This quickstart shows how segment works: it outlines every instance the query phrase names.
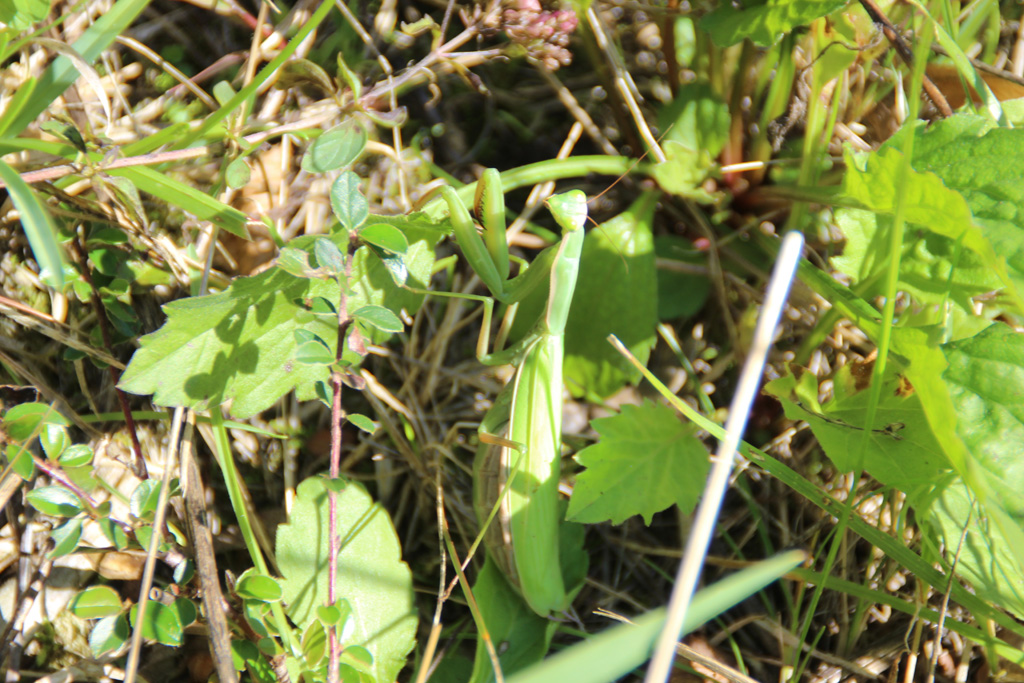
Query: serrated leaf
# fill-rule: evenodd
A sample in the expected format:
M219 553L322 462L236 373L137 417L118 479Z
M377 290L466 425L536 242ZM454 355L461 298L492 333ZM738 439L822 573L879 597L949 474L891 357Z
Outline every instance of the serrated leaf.
M398 316L388 309L381 306L368 305L358 309L353 313L353 317L363 323L369 326L384 332L395 333L400 332L405 328Z
M408 249L408 242L402 232L393 226L385 223L375 223L364 228L359 234L360 239L366 243L371 244L389 253L403 255Z
M913 391L905 392L900 389L901 381L896 372L890 369L884 382L871 431L865 431L870 394L852 372L851 366L842 366L833 379L834 398L824 406L817 406L818 386L816 378L810 373L802 373L799 379L788 374L767 384L764 391L779 398L788 418L807 421L827 456L844 472L862 467L876 479L907 493L912 503L919 503L923 494L949 466L922 411L919 397ZM863 438L869 439L870 446L862 451Z
M310 146L303 157L301 163L302 169L309 173L323 173L341 168L354 162L362 152L367 142L367 132L355 121L351 119L329 130L320 135Z
M71 602L68 607L75 615L84 619L100 618L118 614L122 611L121 601L116 591L108 586L94 586L81 591Z
M402 560L399 541L386 512L372 500L360 484L352 481L337 497L338 529L342 540L338 560L338 596L348 601L353 609L345 630L343 646L363 646L373 654L372 674L378 681L393 681L405 663L407 654L413 648L417 619L413 600L411 572ZM280 526L277 533L277 556L279 568L283 575L282 586L289 616L302 628L315 618L317 607L327 603L328 494L322 478L312 478L302 482L288 523Z
M721 47L727 47L748 39L762 47L769 47L779 40L785 33L839 10L847 4L846 0L767 0L766 2L733 4L721 3L700 21L700 27L709 33L716 44Z
M567 514L567 520L583 523L611 522L616 525L639 513L649 526L654 514L675 503L685 514L693 509L703 491L710 464L709 454L704 446L668 407L646 401L640 406L624 405L621 413L612 417L592 420L592 426L601 436L601 441L579 452L575 459L587 469L578 475Z
M1024 130L996 128L990 119L972 115L961 114L927 127L916 127L911 130L916 136L913 166L918 171L936 173L944 185L963 197L984 240L984 248L969 242L974 236L968 233L965 245L982 256L986 263L1002 277L1009 277L1012 281L1018 298L1024 290L1024 245L1021 228L1024 223L1024 172L1017 163L1006 163L1024 153ZM897 139L890 144L900 144ZM946 235L954 239L958 235Z
M84 507L78 496L66 488L54 485L35 489L27 494L28 503L44 514L61 517L72 517L82 511Z
M235 280L227 290L217 294L173 302L164 306L168 322L155 333L143 337L119 385L125 392L154 395L156 405L199 408L231 402L231 416L245 418L266 409L289 391L296 390L299 401L316 399L316 384L329 378L325 366L298 364L295 360L296 344L294 329L308 327L333 346L337 337L336 322L309 315L299 302L320 295L335 303L340 299L337 282L296 278L277 267L255 276ZM379 260L365 247L356 251L352 267L352 291L348 304L354 309L367 304L381 305L392 310L417 310L423 296L398 288ZM407 258L415 287L423 288L430 279L436 233L413 231L416 235ZM294 239L289 246L307 251L313 250L313 236ZM372 340L379 343L387 337L377 333Z
M130 635L130 631L127 620L123 614L102 618L94 625L89 635L89 643L90 649L94 656L98 657L120 649L127 641Z
M608 334L615 334L644 365L656 340L657 312L657 284L651 222L659 194L646 192L622 214L587 234L581 257L580 270L566 329L564 375L571 392L576 396L584 395L604 399L613 394L628 382L637 381L640 373L607 342Z
M358 230L363 224L369 215L368 204L359 187L360 179L358 175L351 171L347 171L338 176L332 184L330 191L330 203L335 216L347 232L352 233Z

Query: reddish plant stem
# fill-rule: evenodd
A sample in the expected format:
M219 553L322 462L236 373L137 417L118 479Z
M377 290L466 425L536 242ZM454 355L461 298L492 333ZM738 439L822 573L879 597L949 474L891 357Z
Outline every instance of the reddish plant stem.
M336 480L340 475L340 470L342 439L342 393L343 387L341 366L345 345L352 319L348 312L348 287L356 243L354 237L350 237L345 260L345 271L339 283L340 295L339 300L336 363L331 375L332 395L331 448L329 473L331 480ZM329 546L328 569L328 605L335 605L337 600L337 559L340 548L340 541L337 528L337 493L333 485L329 490ZM341 651L336 624L329 627L329 650L328 683L335 683L339 680Z
M113 346L109 329L109 322L97 288L92 279L86 251L80 237L76 235L73 242L82 277L92 292L92 303L97 319L105 350L113 356ZM147 467L141 451L141 446L138 439L136 427L126 395L117 386L120 379L120 372L112 365L108 365L107 369L113 383L114 389L122 412L125 418L127 428L132 444L133 450L132 471L141 480L148 479Z

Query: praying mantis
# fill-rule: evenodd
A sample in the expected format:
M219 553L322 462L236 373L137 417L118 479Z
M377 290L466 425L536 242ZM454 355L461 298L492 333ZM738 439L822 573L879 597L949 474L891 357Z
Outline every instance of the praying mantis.
M547 202L553 216L563 231L561 242L542 251L525 272L510 280L508 252L505 233L504 200L497 170L486 170L477 189L477 205L483 208L483 238L478 233L467 208L451 187L442 188L442 196L447 203L455 236L467 260L493 295L493 299L482 297L484 308L483 330L478 341L477 355L484 364L513 364L517 372L484 417L480 428L481 440L474 463L474 506L489 556L533 611L542 616L567 609L576 590L564 582L560 552L561 515L558 489L560 470L562 403L562 368L565 327L579 269L587 210L585 193L575 190L550 197ZM531 331L511 348L487 354L493 300L514 306L546 278L550 284L546 307Z

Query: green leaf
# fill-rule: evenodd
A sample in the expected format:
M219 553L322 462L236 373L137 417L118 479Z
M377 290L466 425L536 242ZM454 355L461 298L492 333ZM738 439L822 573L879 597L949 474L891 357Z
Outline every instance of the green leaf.
M27 495L28 502L40 512L57 517L73 517L84 509L82 502L76 494L62 486L53 485L31 490Z
M691 512L703 491L710 464L709 455L703 444L693 436L692 428L680 422L673 409L646 401L640 406L624 405L621 413L612 417L592 420L592 426L602 436L599 442L580 451L574 458L587 469L578 475L566 519L581 523L596 523L606 521L618 524L639 513L649 526L654 514L675 504L685 513Z
M4 161L0 160L0 178L5 184L11 199L18 210L22 226L34 256L41 269L41 279L58 291L62 290L64 285L64 270L62 253L55 228L48 212L29 185L23 181L16 171Z
M727 47L748 39L758 46L769 47L777 42L785 33L839 10L847 4L846 0L768 0L764 2L743 3L736 5L729 3L721 3L701 20L700 27L709 33L716 44L721 47Z
M66 556L74 552L82 535L83 521L81 518L74 518L67 521L63 524L52 531L50 537L54 544L53 548L48 555L49 558L54 559Z
M944 305L947 299L955 304L957 313L953 327L961 334L970 334L971 327L988 325L986 319L975 314L974 297L1000 288L1002 283L990 264L973 251L961 249L955 240L911 225L905 232L900 260L899 288L913 296L914 307L932 313L932 319L924 322L938 323L945 314ZM884 295L885 281L883 274L888 266L891 217L857 209L839 209L834 216L846 240L842 255L832 259L833 266L859 284L858 293L866 299Z
M90 649L94 656L99 657L119 649L127 642L130 636L130 631L127 620L123 614L117 614L100 619L93 627L89 635L89 643Z
M148 479L139 483L133 491L130 497L130 512L136 519L152 521L159 498L160 481L156 479Z
M318 339L314 339L301 342L297 345L295 355L295 360L304 365L319 365L324 366L333 364L336 359L334 354L328 346L322 341Z
M369 215L368 204L359 187L360 179L358 175L351 171L347 171L338 176L332 184L330 192L330 203L335 216L347 232L353 233L361 227Z
M337 245L327 237L319 236L315 243L314 252L317 262L328 274L336 277L344 274L345 270L345 257Z
M984 239L987 252L965 240L965 245L980 254L1000 276L1007 271L1019 297L1024 288L1024 241L1022 234L1024 219L1024 170L1014 163L1007 163L1007 159L1015 159L1024 153L1024 130L996 128L990 119L969 115L957 115L927 128L915 127L912 131L917 137L912 165L918 171L935 173L945 186L963 196Z
M413 648L417 619L413 599L411 574L407 565L401 561L401 547L391 522L383 508L374 503L360 484L352 481L337 497L337 516L341 547L338 557L338 575L346 578L338 584L339 596L351 603L352 616L346 625L343 646L363 646L373 654L372 674L377 681L393 681L405 663L407 654ZM327 603L328 495L322 478L311 478L301 483L289 522L279 527L277 535L277 556L288 614L302 629L316 617L316 607Z
M707 256L695 249L690 241L674 235L659 235L654 238L656 258L670 264L657 269L658 294L658 318L663 321L691 317L701 310L709 297L711 289L711 280L705 273L695 274L686 269L707 268ZM679 267L672 267L673 262Z
M251 171L245 158L240 157L233 160L228 166L225 172L225 180L228 186L234 189L238 189L243 187L248 184L251 177Z
M276 89L288 90L294 87L306 84L312 84L325 94L331 96L335 94L337 86L324 69L317 64L307 59L301 58L292 58L279 70L277 78L273 84Z
M348 421L362 431L372 435L379 427L379 424L368 417L364 415L356 413L351 413L346 416Z
M306 665L312 668L318 667L326 654L327 648L327 632L323 624L317 619L310 621L303 634L302 639L302 650Z
M77 616L86 619L100 618L120 614L122 610L121 600L116 591L108 586L93 586L82 591L70 602L69 609Z
M141 626L143 637L149 639L154 640L164 645L175 647L180 646L183 641L183 629L177 610L160 602L151 600L147 604L143 622ZM131 607L129 619L134 628L139 628L138 619L138 605Z
M199 611L195 603L190 599L182 596L176 598L170 607L176 611L178 615L178 620L184 628L195 622L199 614Z
M510 675L543 659L548 650L557 624L536 614L510 586L492 560L488 557L473 586L473 594L478 604L492 641L504 644L499 650L499 661L504 675ZM478 638L473 671L470 683L489 683L494 680L493 666L482 638Z
M644 193L627 211L587 234L581 257L580 271L566 328L564 376L574 396L587 396L603 399L615 393L626 383L638 381L640 373L607 342L608 334L616 334L644 365L656 340L657 312L657 284L652 233L652 221L658 193Z
M358 308L353 314L353 318L369 326L387 333L397 333L403 330L404 326L400 319L390 310L381 306L369 305Z
M200 220L212 222L220 228L246 240L250 239L247 226L248 216L240 211L182 182L165 175L154 169L143 166L135 166L106 170L110 175L125 178L131 181L139 191L145 192L189 213Z
M74 444L63 450L59 458L60 464L65 467L78 467L89 464L92 460L94 455L92 448L85 444Z
M237 594L244 599L257 600L263 602L277 602L282 598L282 592L279 583L272 577L260 574L254 569L249 569L239 578L235 589Z
M363 127L353 119L349 120L321 134L311 145L303 157L301 163L302 169L309 173L323 173L339 169L354 162L362 152L367 142L367 134Z
M402 232L393 226L385 223L374 223L360 231L359 236L362 241L375 246L387 252L394 254L405 254L408 249L408 242Z
M1019 494L1024 488L1024 460L1020 456L1017 438L1024 438L1024 403L1021 399L1021 389L1024 385L1024 336L1003 324L994 324L973 337L943 345L942 350L950 365L944 374L957 412L957 430L969 451L984 471L1000 505L1012 514L1024 519L1024 501Z
M810 373L801 373L799 380L791 373L771 382L765 388L766 392L779 398L789 419L807 421L827 456L842 470L865 469L880 482L906 492L913 504L921 503L933 484L949 469L949 464L923 413L919 397L897 373L891 363L881 391L881 398L870 432L865 429L870 395L865 382L853 373L851 365L842 366L833 379L833 400L823 406L817 405L818 387L817 379ZM865 437L870 443L861 462L862 441Z
M3 417L3 427L8 437L16 441L26 441L34 435L38 435L47 424L54 424L67 426L71 423L50 405L41 403L26 403L15 406L6 412Z
M306 327L331 344L332 355L337 336L336 320L325 320L306 311L301 302L320 295L337 305L340 290L335 282L297 278L278 268L271 268L257 276L236 279L225 292L173 302L164 306L168 322L158 331L143 338L121 380L120 388L134 394L154 394L155 404L166 406L186 406L198 409L231 401L230 412L235 417L248 417L269 407L294 388L300 401L316 399L316 382L327 380L329 373L324 366L296 364L296 329ZM370 303L394 310L417 310L422 296L397 287L381 262L365 247L356 251L352 266L352 289L348 304L353 310ZM436 234L423 231L416 235L407 258L415 287L424 288L430 279ZM315 236L298 238L290 243L293 248L311 252ZM386 335L374 334L372 341L379 344ZM359 363L353 353L352 362Z
M41 445L48 458L55 461L71 443L70 437L67 432L66 428L62 425L50 423L44 427L39 436Z

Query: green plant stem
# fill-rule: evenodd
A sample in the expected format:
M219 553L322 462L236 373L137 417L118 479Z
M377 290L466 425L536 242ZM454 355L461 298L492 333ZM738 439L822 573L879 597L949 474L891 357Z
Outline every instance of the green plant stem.
M209 411L215 442L213 451L224 477L232 507L235 512L241 534L251 558L258 571L266 575L270 574L249 519L244 495L238 482L240 478L232 456L225 421L218 406ZM290 626L280 602L273 602L270 607L277 625L277 629L286 651L293 653Z

